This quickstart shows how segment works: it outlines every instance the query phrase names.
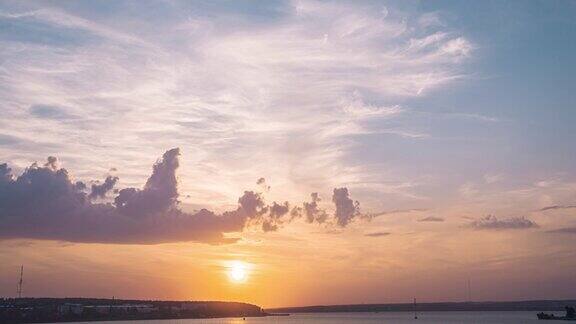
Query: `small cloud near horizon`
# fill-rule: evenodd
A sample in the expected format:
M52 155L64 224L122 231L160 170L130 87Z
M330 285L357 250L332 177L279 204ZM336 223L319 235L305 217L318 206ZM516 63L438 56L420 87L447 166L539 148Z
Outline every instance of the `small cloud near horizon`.
M567 234L576 234L576 227L564 227L566 228L561 228L553 230L547 231L547 233Z
M392 233L386 232L373 232L375 233L370 233L364 234L364 236L369 237L381 237L390 235Z
M468 224L468 227L475 229L481 230L490 229L496 230L513 229L526 229L538 227L538 225L533 221L524 217L516 217L504 218L500 219L493 215L489 215L476 220L475 220Z
M427 217L419 219L418 218L418 222L444 222L444 218L433 216L427 216Z
M548 206L540 209L537 211L559 210L557 209L572 209L576 208L576 205L554 205L552 206Z

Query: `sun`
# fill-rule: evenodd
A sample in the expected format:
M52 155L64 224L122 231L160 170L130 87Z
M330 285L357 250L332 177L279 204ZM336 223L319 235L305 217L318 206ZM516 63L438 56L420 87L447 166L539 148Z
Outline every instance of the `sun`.
M229 264L227 273L229 278L232 282L238 283L245 282L247 278L248 273L247 266L244 262L238 261L234 261Z

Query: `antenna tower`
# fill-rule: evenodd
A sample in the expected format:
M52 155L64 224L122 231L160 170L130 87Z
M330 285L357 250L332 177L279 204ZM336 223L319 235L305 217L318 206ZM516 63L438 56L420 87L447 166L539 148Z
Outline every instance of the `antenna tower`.
M18 288L17 292L18 294L18 298L22 298L22 294L23 278L23 265L21 265L20 272L20 277L18 283Z

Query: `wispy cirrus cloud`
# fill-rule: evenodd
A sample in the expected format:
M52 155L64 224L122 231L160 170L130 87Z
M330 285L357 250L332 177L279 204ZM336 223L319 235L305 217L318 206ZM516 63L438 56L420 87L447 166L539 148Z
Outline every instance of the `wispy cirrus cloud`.
M560 228L553 230L548 231L548 233L566 234L576 234L576 227L563 227L565 228Z
M444 218L433 216L429 216L419 219L418 218L418 222L444 222Z
M429 137L424 131L387 123L406 113L401 103L405 98L416 97L466 77L461 67L464 60L472 55L474 46L463 36L445 27L443 31L429 31L416 21L410 25L401 11L377 10L365 3L288 2L274 13L278 20L254 21L230 12L224 15L199 15L185 2L176 2L162 9L162 19L147 21L126 9L109 11L115 17L109 17L96 10L91 17L65 6L41 6L36 3L24 3L19 7L3 6L1 19L21 27L42 23L45 34L65 36L57 41L40 41L24 29L17 39L0 37L4 49L0 91L5 118L0 123L8 136L29 139L31 134L43 134L43 142L60 143L82 175L97 177L92 171L107 163L98 157L105 156L131 164L130 173L123 179L134 185L145 179L144 157L158 153L168 138L174 145L195 151L193 162L201 167L184 169L192 179L213 179L209 182L182 182L183 190L201 199L220 204L234 202L234 194L250 179L261 176L263 168L281 180L291 198L302 199L310 192L364 180L372 170L349 164L351 148L363 144L352 138L359 135L382 134L416 140ZM3 156L20 161L33 159L30 151L3 149ZM53 153L38 143L36 154ZM129 20L130 24L115 24L111 20ZM89 157L76 152L99 152ZM408 194L412 188L396 188Z
M547 206L540 209L537 211L545 211L554 210L571 209L575 209L576 207L576 205L555 205L551 206Z
M382 237L390 235L392 233L386 232L372 232L374 233L370 233L364 234L364 236L369 237Z

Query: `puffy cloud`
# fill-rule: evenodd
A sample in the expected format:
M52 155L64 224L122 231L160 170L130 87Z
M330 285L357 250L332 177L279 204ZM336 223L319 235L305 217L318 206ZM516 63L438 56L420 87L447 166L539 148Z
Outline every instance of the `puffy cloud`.
M176 173L178 166L179 149L173 149L166 152L161 159L154 165L153 172L143 189L127 188L120 190L113 203L92 203L89 196L99 196L116 181L113 177L88 195L85 191L86 187L82 182L73 182L66 169L57 167L57 160L51 156L44 166L32 165L16 178L12 176L6 164L0 165L0 220L3 225L0 229L0 238L22 238L45 239L86 242L141 243L146 244L179 241L197 241L215 243L222 243L232 241L225 238L224 233L241 231L246 225L250 217L255 217L262 208L256 196L247 191L239 200L238 209L219 215L204 209L194 213L185 213L178 209L177 202L178 195Z
M489 215L484 217L477 220L472 221L469 225L469 227L477 229L524 229L533 228L539 226L534 222L524 217L515 217L500 219L493 215Z
M296 207L291 210L292 219L302 217L309 223L316 223L321 224L331 222L329 223L335 222L336 225L340 227L346 227L354 218L371 219L368 215L364 215L360 213L359 202L351 199L347 188L343 187L344 188L335 188L333 191L332 201L335 208L334 214L330 217L329 213L324 209L320 207L321 198L318 193L311 193L311 202L304 202L302 207Z
M58 168L58 162L57 158L53 156L49 156L45 165L44 166L53 170L57 170Z
M262 225L262 229L264 232L277 231L278 229L278 225L272 223L271 221L267 220L265 221L264 221Z
M271 218L276 218L276 219L280 218L285 215L289 212L289 204L287 201L281 205L275 202L273 204L270 208L270 214Z
M239 211L248 218L252 219L257 218L263 215L268 212L269 208L265 203L263 198L260 193L258 193L251 191L245 191L243 195L238 199L239 207Z
M153 172L142 190L134 188L126 188L119 191L119 195L115 199L116 207L121 210L123 214L130 216L141 216L168 211L176 206L178 195L177 187L176 170L179 166L178 157L180 153L178 148L174 148L164 153L162 160L155 164L153 168Z
M264 232L277 230L283 224L304 216L309 223L323 223L330 219L328 213L319 207L320 197L316 192L311 195L312 201L291 209L289 202L266 204L261 192L247 191L238 199L238 208L219 215L205 209L190 214L179 209L177 170L179 166L179 148L168 150L154 165L152 173L142 189L130 187L119 190L111 203L95 203L93 198L105 198L118 181L118 177L108 176L103 184L93 184L88 194L86 184L80 181L74 182L66 169L60 167L56 157L50 157L42 167L35 163L15 178L7 164L0 164L0 239L18 238L46 239L79 242L123 243L149 244L180 241L193 241L213 243L227 243L235 240L226 238L225 233L240 232L247 226L260 223ZM358 202L350 199L347 188L335 188L332 200L336 206L332 220L339 226L344 227L360 214Z
M265 191L270 191L271 187L268 185L267 184L265 178L262 177L258 179L256 183L258 185Z
M334 188L332 200L334 202L336 209L335 216L338 226L344 227L356 217L360 215L359 206L359 202L349 198L348 188Z
M302 211L304 215L307 222L310 223L323 223L327 220L328 216L327 212L323 209L319 208L319 203L321 200L318 193L311 193L311 201L303 203Z
M269 213L267 218L263 221L262 226L263 231L267 232L274 231L278 230L279 225L283 223L283 217L289 213L290 211L289 203L287 201L282 204L279 204L275 202L269 207Z
M104 198L107 193L112 190L115 185L119 179L118 177L111 176L107 176L103 184L92 184L91 188L91 192L89 196L91 199L100 198Z

